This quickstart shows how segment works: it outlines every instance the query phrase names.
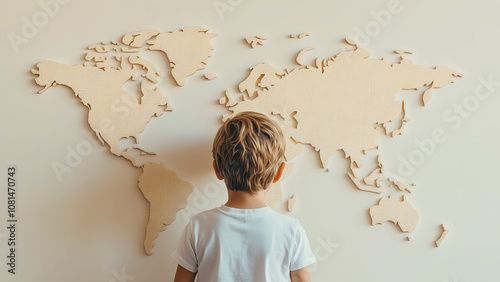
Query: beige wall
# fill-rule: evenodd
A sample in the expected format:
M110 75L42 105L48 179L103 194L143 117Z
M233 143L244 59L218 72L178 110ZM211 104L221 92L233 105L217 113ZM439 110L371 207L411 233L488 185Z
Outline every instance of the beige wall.
M1 90L1 169L13 164L18 167L18 230L17 275L8 275L5 263L0 266L0 281L118 281L122 273L134 281L173 281L175 262L169 257L191 212L212 208L225 202L224 188L211 175L210 145L225 108L215 103L227 88L234 91L251 66L266 61L281 68L294 67L295 54L304 47L317 46L304 60L334 55L346 47L341 41L345 36L358 37L361 29L365 36L359 39L375 57L396 60L395 49L410 49L414 60L429 67L447 65L465 74L456 83L435 91L428 107L421 108L417 96L408 111L412 119L403 135L393 139L381 138L381 151L388 170L397 174L402 158L407 159L419 149L417 142L431 137L434 128L441 128L447 137L404 179L419 184L410 200L420 213L421 221L410 243L398 228L388 223L371 227L367 209L377 202L378 196L356 190L345 176L347 163L339 153L330 160L331 173L322 171L315 151L309 148L296 158L297 166L285 186L284 195L298 194L298 201L293 216L301 220L320 261L313 269L313 281L498 281L500 244L498 171L500 127L498 121L500 85L492 86L492 95L461 115L454 112L458 105L470 102L482 78L500 82L499 17L500 4L494 1L315 1L214 0L199 1L121 1L73 0L63 4L17 47L8 42L8 34L12 32L22 37L23 19L43 21L44 10L37 1L3 1L0 20L2 60L0 64ZM98 145L59 181L50 165L55 161L64 163L68 148L75 149L81 142L96 141L86 121L87 111L68 88L56 87L39 96L29 70L39 61L54 60L69 64L81 63L85 46L98 42L116 40L125 33L152 28L168 31L199 24L220 35L213 39L215 53L206 70L190 77L183 88L175 87L172 80L164 80L162 87L173 103L174 111L151 121L142 135L141 144L148 150L157 152L166 165L194 184L196 191L189 199L188 210L179 212L177 220L159 235L153 256L146 257L142 245L149 207L137 187L138 170ZM260 34L270 36L264 47L250 50L241 38ZM434 247L442 222L451 230L441 248ZM6 224L6 191L2 189L0 195L0 227ZM7 256L7 229L0 228L0 256ZM312 36L302 40L287 39L288 34L308 31ZM219 15L213 4L230 3L231 10ZM218 73L217 80L207 82L201 78L202 73ZM156 58L160 64L164 58L159 54Z

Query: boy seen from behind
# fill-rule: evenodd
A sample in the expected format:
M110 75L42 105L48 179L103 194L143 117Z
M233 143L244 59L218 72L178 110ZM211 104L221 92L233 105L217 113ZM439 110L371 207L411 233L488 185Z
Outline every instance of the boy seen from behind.
M253 112L243 112L226 121L218 131L214 140L212 152L214 160L213 165L217 178L225 182L228 193L228 201L222 206L197 214L190 219L172 256L178 263L175 282L194 281L196 276L198 282L255 282L310 281L308 266L317 261L311 250L305 231L298 220L276 212L266 205L265 200L269 185L280 180L284 167L285 139L279 126L265 115Z

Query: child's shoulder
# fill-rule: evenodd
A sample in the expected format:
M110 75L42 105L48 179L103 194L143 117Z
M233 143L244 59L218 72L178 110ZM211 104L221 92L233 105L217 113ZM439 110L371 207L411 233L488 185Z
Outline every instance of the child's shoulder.
M299 220L296 218L294 218L286 214L283 214L271 209L271 213L274 218L275 216L275 219L288 224L293 225L299 224Z
M263 223L265 222L278 226L282 228L290 228L295 229L300 223L298 219L292 217L278 212L268 207L257 209L248 209L250 210L230 208L224 205L222 206L207 210L194 215L191 219L193 223L208 222L213 222L226 219L231 218L237 221L242 220L246 222L250 218Z
M215 216L216 216L218 207L211 209L199 212L199 213L193 215L190 220L193 222L205 221L206 220Z

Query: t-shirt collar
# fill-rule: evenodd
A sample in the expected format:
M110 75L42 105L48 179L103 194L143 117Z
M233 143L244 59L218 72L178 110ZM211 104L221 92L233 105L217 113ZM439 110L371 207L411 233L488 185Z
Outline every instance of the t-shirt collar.
M251 215L255 215L266 214L268 213L273 210L268 206L260 208L252 209L244 209L229 207L225 205L222 205L218 208L222 211L227 212L232 214Z

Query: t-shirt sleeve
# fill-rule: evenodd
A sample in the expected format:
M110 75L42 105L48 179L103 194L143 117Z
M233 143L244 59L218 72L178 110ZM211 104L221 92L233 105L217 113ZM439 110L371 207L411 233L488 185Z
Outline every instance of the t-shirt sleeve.
M316 258L312 251L305 231L298 220L296 222L296 227L294 239L291 256L290 271L294 271L303 268L312 264L316 262Z
M172 252L172 257L176 260L178 264L187 270L193 273L197 273L198 265L195 250L195 244L193 234L193 224L191 219L186 226L183 233L180 238L176 247L173 253Z

